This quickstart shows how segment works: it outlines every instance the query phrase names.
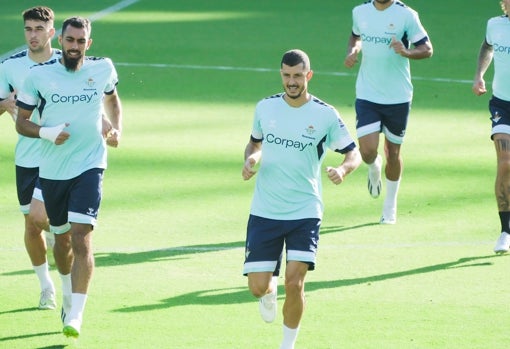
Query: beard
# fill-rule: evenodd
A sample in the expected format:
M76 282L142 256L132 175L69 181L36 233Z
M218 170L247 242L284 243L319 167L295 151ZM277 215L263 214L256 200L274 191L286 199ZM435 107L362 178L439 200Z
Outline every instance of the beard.
M289 98L294 99L298 99L303 93L304 89L302 88L298 89L294 94L291 94L290 89L290 87L297 87L295 86L287 86L286 90L286 94Z
M65 67L67 71L75 71L79 68L81 61L82 63L83 56L81 55L74 57L70 57L64 50L62 53L62 60Z

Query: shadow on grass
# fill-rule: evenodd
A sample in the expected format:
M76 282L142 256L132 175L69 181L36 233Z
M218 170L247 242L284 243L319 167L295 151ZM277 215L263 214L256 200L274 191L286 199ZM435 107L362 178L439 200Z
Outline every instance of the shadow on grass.
M237 304L255 301L246 286L241 288L215 289L188 293L177 296L164 299L157 303L126 307L114 310L116 312L133 312L150 311L178 306L193 305L206 305ZM360 284L376 282L403 277L457 268L490 266L492 264L489 259L501 257L496 255L491 255L487 256L481 256L461 258L455 261L397 272L351 279L343 279L327 281L306 282L306 292L325 289L351 286Z
M31 338L35 337L48 336L62 333L60 332L45 332L41 333L37 333L22 335L17 336L5 337L0 338L0 342L8 341L13 340L19 340ZM63 348L66 346L61 345L57 345L55 346L43 347L46 348ZM44 348L39 348L42 349Z
M241 241L213 244L205 244L184 246L137 252L116 252L104 253L100 252L94 254L96 267L107 267L152 262L158 262L168 260L176 260L180 257L192 254L205 253L238 248L244 248L245 240ZM321 227L321 235L357 229L378 224L379 223L368 223L359 225L346 227L342 226L331 226ZM33 269L27 269L23 270L13 271L2 273L1 275L9 276L26 275L33 273Z
M6 311L2 311L1 310L0 315L14 313L16 313L29 312L34 311L39 309L36 307L31 307L29 308L25 308L15 309Z

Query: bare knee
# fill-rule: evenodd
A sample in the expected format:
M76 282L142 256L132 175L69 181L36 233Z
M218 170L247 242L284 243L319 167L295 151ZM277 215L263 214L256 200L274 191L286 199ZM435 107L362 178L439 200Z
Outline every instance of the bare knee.
M270 288L270 283L272 275L268 273L249 273L248 276L248 284L250 291L254 297L258 298L262 297L271 291Z

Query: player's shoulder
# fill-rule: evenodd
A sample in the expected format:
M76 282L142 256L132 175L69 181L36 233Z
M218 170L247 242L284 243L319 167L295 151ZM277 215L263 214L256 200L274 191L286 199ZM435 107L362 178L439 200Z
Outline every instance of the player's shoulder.
M4 64L13 64L19 62L19 61L27 58L28 56L28 50L24 50L19 52L18 52L4 59L1 63Z
M508 25L509 21L508 15L502 15L494 17L493 17L488 20L488 24L491 25L497 25L504 24Z
M282 92L280 93L274 94L266 97L261 100L260 100L258 104L269 104L281 101L283 97L284 93Z
M326 113L330 113L336 116L338 113L335 107L328 103L317 97L312 95L311 98L311 104L313 107Z
M106 64L111 65L113 64L112 60L108 57L96 56L86 56L84 61L89 64Z

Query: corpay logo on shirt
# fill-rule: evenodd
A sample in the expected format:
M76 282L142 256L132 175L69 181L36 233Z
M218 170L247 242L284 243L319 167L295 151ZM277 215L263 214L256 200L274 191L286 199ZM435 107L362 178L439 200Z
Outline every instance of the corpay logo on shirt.
M368 36L363 34L362 33L361 38L363 42L372 42L376 44L380 44L389 45L391 42L391 38L386 37L370 36Z
M314 145L310 142L311 143L302 143L301 141L295 140L286 139L278 137L273 134L268 134L265 138L266 142L269 143L273 143L277 145L281 145L285 147L286 148L294 148L300 150L298 151L302 151L306 149L306 147Z
M73 104L81 102L90 103L93 97L98 95L97 91L95 92L90 94L74 95L67 95L53 94L51 97L51 101L54 103L68 103Z

